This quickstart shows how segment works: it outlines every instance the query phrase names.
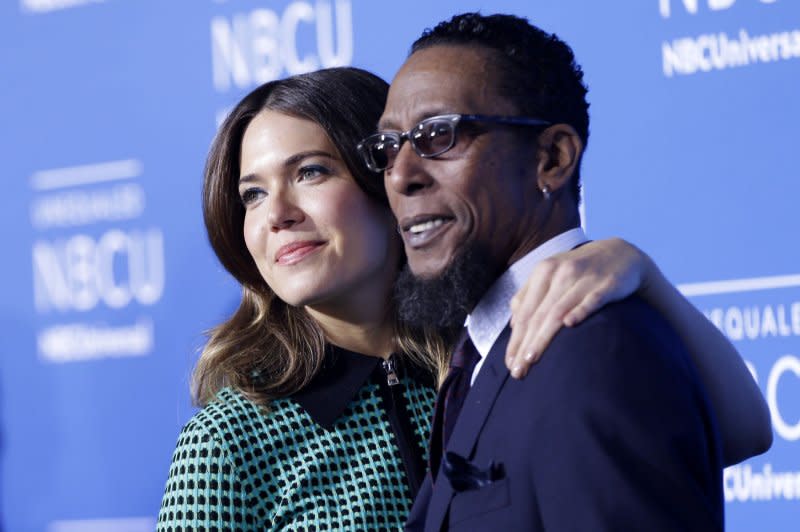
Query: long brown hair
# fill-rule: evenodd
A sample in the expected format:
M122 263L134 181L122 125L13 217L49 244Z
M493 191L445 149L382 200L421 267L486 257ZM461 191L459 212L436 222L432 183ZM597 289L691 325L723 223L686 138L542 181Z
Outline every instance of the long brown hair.
M389 209L382 179L368 170L359 158L356 148L357 143L373 131L383 111L388 89L386 82L365 70L349 67L321 70L267 83L253 90L233 109L221 126L211 146L204 173L203 202L204 219L209 241L221 263L242 285L242 297L239 307L229 319L212 329L193 374L192 393L196 404L203 405L212 400L222 387L233 387L258 404L268 407L271 400L289 396L307 385L322 366L326 343L322 329L302 307L293 307L280 300L263 279L246 247L243 234L244 210L238 191L240 149L245 130L255 116L266 109L313 121L322 127L338 150L357 184L372 200ZM441 380L448 351L447 342L435 331L413 329L395 320L395 344L398 352L431 371Z

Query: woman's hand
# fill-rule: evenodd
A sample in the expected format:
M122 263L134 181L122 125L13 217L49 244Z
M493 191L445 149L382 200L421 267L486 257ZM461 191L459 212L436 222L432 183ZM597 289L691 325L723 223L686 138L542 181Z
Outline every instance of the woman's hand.
M544 350L561 327L575 325L609 302L622 299L640 289L652 264L648 256L631 244L617 238L594 241L569 251L555 255L537 264L526 284L514 297L511 302L512 315L511 321L512 333L507 348L505 362L513 377L522 378L540 357Z
M723 465L728 466L767 450L773 441L770 412L758 386L741 357L727 338L690 302L667 280L652 260L634 246L618 238L588 243L568 252L551 257L537 266L525 286L512 300L512 334L507 348L506 363L514 377L521 378L526 374L561 327L575 325L607 303L621 299L635 292L664 317L684 342L706 390L716 417L722 441Z

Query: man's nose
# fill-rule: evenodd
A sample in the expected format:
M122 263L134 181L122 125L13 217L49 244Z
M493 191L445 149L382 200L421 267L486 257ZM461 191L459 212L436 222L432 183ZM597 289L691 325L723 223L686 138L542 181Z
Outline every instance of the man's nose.
M393 166L385 170L385 185L392 188L394 192L404 195L413 195L425 189L431 185L433 181L431 177L425 170L425 160L416 153L410 141L406 141L401 146L394 160Z

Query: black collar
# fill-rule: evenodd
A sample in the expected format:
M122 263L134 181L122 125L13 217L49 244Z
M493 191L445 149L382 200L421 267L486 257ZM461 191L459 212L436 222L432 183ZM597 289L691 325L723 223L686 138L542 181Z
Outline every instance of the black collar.
M335 346L329 345L326 349L325 359L322 368L305 388L295 393L292 397L312 418L319 425L330 431L336 420L343 414L347 407L378 366L382 359L354 352Z

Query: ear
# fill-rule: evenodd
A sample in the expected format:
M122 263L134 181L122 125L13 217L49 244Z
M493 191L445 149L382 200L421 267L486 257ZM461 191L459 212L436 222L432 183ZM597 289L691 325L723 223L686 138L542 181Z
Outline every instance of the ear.
M559 123L546 128L539 136L537 155L537 173L538 185L540 189L546 185L552 192L561 189L564 185L568 184L578 168L584 147L583 142L573 127L567 124Z

